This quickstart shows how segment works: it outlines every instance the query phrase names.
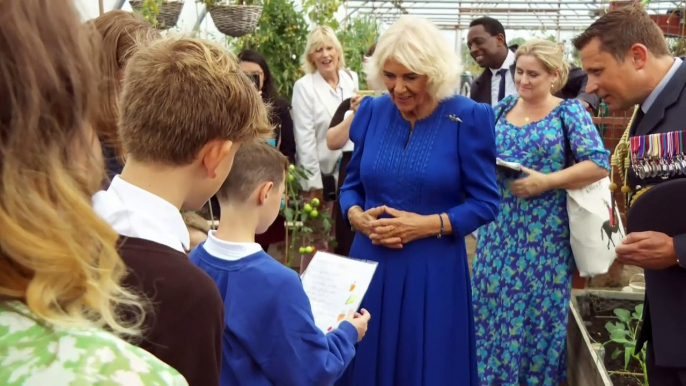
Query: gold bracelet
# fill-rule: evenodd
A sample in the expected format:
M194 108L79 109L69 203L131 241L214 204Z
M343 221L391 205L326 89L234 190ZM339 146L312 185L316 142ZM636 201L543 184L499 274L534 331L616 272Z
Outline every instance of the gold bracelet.
M355 205L350 208L349 209L347 213L347 218L349 223L351 227L351 230L355 231L356 230L353 225L351 219L352 210L356 208L357 208L362 211L364 210L358 205Z

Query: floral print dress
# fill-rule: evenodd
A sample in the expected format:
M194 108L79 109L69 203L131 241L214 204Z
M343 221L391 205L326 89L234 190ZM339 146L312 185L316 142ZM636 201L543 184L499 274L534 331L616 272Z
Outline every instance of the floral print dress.
M176 371L147 352L131 345L103 330L97 329L62 329L43 322L33 315L23 303L13 301L0 304L0 385L7 386L153 386L188 386L186 380Z
M572 275L574 267L570 244L565 189L555 189L531 198L518 198L507 188L513 177L499 171L497 176L501 199L500 213L495 221L480 229L473 269L473 299L476 330L479 379L482 385L514 386L525 385L557 385L566 378L566 334ZM518 100L518 95L505 97L495 108L496 122L496 142L498 157L506 161L516 162L543 173L557 172L565 167L565 147L563 124L566 129L571 150L578 162L590 160L609 171L609 155L589 115L577 99L563 100L546 118L518 127L508 122L505 116Z

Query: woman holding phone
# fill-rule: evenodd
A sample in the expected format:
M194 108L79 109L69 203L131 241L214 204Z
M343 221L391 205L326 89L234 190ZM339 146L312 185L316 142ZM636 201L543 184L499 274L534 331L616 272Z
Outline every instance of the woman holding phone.
M265 103L270 103L274 107L270 121L275 127L275 135L270 144L280 150L282 154L289 158L289 162L294 163L295 159L296 149L293 131L293 121L290 114L291 106L285 99L278 97L275 85L269 68L266 59L258 52L251 50L243 50L238 56L242 71L248 75L255 83Z
M279 150L282 154L288 157L290 163L295 163L296 148L293 131L293 121L290 113L291 107L287 100L278 97L273 78L265 58L258 52L251 50L244 50L238 56L242 71L252 78L265 103L270 103L273 107L270 123L275 127L274 137L268 142ZM264 234L256 235L256 240L266 252L270 245L285 240L284 218L280 214Z

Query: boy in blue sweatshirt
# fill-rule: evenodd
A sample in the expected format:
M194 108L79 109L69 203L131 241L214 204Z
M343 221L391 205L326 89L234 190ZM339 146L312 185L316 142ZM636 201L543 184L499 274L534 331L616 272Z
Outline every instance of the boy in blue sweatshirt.
M325 334L316 326L309 301L297 274L265 253L255 241L255 235L267 230L275 219L283 202L288 161L279 151L264 143L245 144L237 151L231 172L217 194L222 214L218 230L210 232L207 240L190 254L191 261L211 276L219 288L225 307L225 324L222 355L221 385L291 385L295 386L316 385L332 385L341 375L356 353L354 344L364 336L370 316L366 310L349 314L337 329Z

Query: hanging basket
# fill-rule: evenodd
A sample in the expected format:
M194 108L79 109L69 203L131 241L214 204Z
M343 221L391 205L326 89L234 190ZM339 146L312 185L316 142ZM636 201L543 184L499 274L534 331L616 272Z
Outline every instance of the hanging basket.
M236 37L241 37L254 31L261 15L263 7L260 5L215 5L210 8L210 13L217 29L221 32L229 36Z
M184 0L169 0L162 3L159 8L159 13L157 16L158 23L156 28L164 30L174 27L177 24L179 17L184 5ZM130 5L135 11L140 12L144 0L129 0Z

